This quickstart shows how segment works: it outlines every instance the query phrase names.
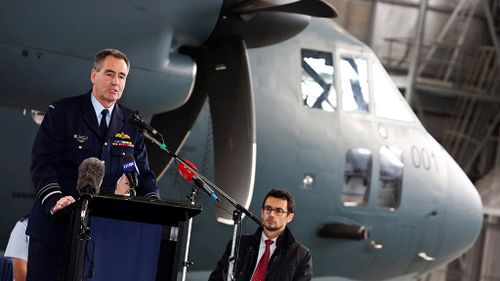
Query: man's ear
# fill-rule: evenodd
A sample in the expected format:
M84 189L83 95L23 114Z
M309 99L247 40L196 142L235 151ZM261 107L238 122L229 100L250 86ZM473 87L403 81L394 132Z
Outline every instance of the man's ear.
M90 79L93 85L95 83L95 79L97 71L96 72L95 68L92 68L91 72Z
M293 220L294 216L294 213L289 213L287 216L287 223L289 223Z

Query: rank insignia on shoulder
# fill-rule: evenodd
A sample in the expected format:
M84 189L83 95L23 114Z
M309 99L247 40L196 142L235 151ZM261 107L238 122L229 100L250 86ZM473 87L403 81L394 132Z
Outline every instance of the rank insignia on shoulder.
M115 135L114 137L118 139L129 140L131 139L129 135L123 132L120 132L116 134Z
M82 135L74 134L73 136L76 141L80 143L83 143L87 141L88 140L88 136L84 135Z

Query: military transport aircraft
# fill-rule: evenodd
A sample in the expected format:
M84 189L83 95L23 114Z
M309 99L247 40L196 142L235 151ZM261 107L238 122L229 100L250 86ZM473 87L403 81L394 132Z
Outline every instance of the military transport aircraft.
M337 12L323 0L215 0L193 1L179 0L157 1L2 1L0 6L0 127L4 135L0 141L2 186L0 244L4 248L14 222L29 211L34 197L29 174L31 146L43 112L53 100L86 92L90 88L89 77L93 54L105 47L118 48L130 56L132 67L122 102L149 118L150 124L164 135L168 146L197 165L201 172L243 205L258 215L263 197L271 187L288 189L297 199L296 216L290 225L295 237L313 251L314 280L409 280L463 254L476 239L482 226L482 204L474 186L453 159L426 131L411 110L372 51L332 21ZM189 268L188 280L206 280L232 235L231 205L223 200L217 204L201 194L196 201L203 205L203 212L194 218L190 258L194 265ZM151 163L158 177L162 199L185 200L191 189L181 179L165 154L153 144L148 147ZM242 232L253 232L257 225L246 218Z

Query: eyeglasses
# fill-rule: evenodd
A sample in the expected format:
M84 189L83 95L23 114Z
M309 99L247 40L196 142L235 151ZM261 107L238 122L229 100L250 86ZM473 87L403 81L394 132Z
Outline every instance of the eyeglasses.
M273 208L270 206L264 206L263 209L266 214L271 214L272 211L274 211L275 215L277 216L281 216L286 213L289 213L281 208Z

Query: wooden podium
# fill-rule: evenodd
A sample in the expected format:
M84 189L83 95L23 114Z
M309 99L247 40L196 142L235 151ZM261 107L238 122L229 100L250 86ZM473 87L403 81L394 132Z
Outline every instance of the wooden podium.
M181 266L180 257L182 246L182 225L190 218L201 212L201 206L193 205L188 202L175 202L156 199L134 198L112 195L98 195L90 197L82 197L74 203L70 211L70 225L66 248L66 257L63 269L62 280L69 281L83 281L86 256L92 217L99 217L134 222L161 225L163 229L161 238L156 275L156 281L176 280L178 272Z

